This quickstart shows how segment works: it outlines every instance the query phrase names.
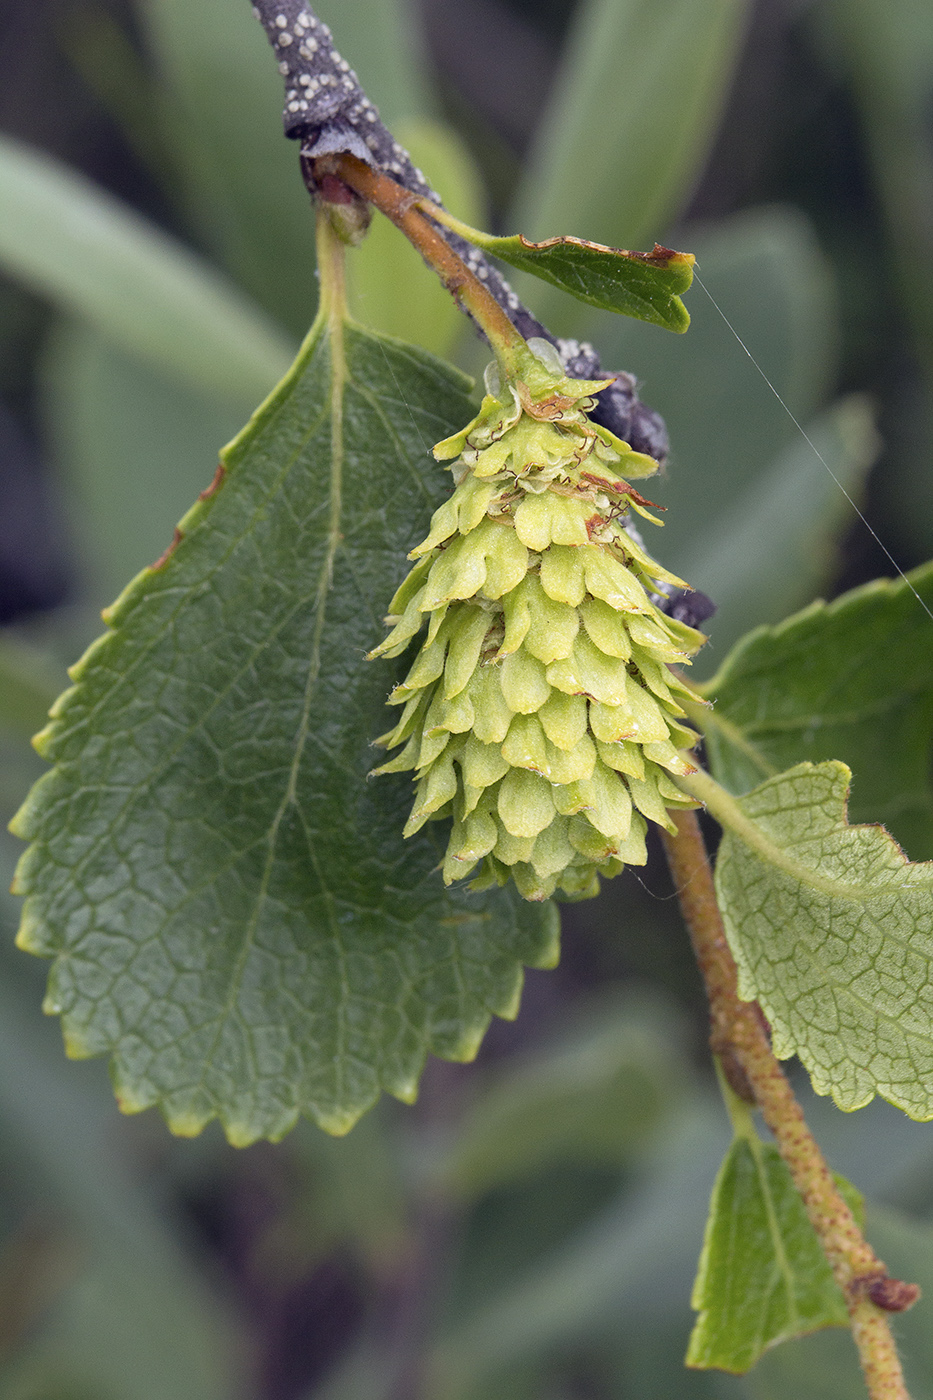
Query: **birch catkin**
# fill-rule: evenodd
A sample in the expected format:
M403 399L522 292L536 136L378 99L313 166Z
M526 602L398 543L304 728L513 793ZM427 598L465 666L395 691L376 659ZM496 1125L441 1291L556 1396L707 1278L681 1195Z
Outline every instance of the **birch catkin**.
M567 379L550 344L533 341L518 374L503 382L493 366L479 414L463 431L433 449L438 460L454 460L455 492L434 514L430 532L410 557L417 561L390 605L391 633L372 655L398 656L427 624L427 633L409 674L388 699L403 708L400 721L378 744L403 749L376 773L415 770L416 796L406 835L433 818L454 818L443 871L446 883L473 873L476 888L513 878L525 899L542 900L558 890L577 899L597 893L598 875L613 876L627 864L645 864L646 818L673 831L667 809L694 805L669 776L695 771L684 753L697 739L682 723L680 699L697 697L667 666L686 663L705 641L702 634L662 613L650 596L661 584L686 585L653 561L622 523L632 509L653 520L630 480L651 475L658 465L588 418L596 394L608 382Z

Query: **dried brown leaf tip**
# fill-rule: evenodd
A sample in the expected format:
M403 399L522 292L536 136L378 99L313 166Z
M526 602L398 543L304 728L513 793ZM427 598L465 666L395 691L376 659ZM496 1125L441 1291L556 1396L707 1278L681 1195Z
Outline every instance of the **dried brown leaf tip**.
M642 498L623 478L649 476L658 465L590 420L595 394L610 381L569 380L548 342L532 341L520 375L504 380L492 365L480 413L463 431L434 448L436 458L453 460L454 493L435 513L428 536L411 555L416 563L390 605L390 634L373 655L397 656L427 627L414 665L388 701L403 708L399 723L377 743L402 749L376 772L414 771L417 786L408 835L431 819L454 819L443 872L448 883L473 873L476 888L513 879L524 898L540 901L558 890L577 899L598 893L598 878L644 862L647 819L672 830L668 809L695 805L671 779L694 769L685 753L696 741L680 701L697 697L668 667L687 664L706 638L660 611L650 596L661 585L686 586L649 556L629 522L632 509L653 520Z
M675 264L681 264L691 267L695 265L695 255L678 251L655 242L651 252L646 252L623 249L571 236L563 235L536 242L530 240L520 233L518 239L522 247L532 252L539 252L564 247L572 247L609 254L642 262L656 267L665 268Z

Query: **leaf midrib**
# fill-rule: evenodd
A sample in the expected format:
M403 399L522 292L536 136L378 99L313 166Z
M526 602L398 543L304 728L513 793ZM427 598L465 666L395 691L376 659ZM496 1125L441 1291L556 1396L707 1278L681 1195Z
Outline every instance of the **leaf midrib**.
M764 1156L764 1146L753 1129L745 1137L753 1159L762 1197L778 1275L784 1287L790 1335L798 1335L801 1321L797 1305L796 1280L786 1251ZM762 1300L762 1306L759 1318L759 1331L756 1338L756 1352L760 1355L764 1348L763 1339L768 1320L768 1294ZM768 1292L773 1298L773 1289Z
M343 399L347 380L342 309L335 300L328 309L330 389L329 398L331 432L330 470L328 483L329 517L327 543L316 590L314 628L302 709L285 791L266 835L267 855L253 911L244 931L240 949L230 975L228 992L223 1010L219 1016L213 1041L204 1056L204 1078L210 1069L228 1022L234 1016L242 979L261 919L274 867L278 831L287 810L295 801L299 771L309 732L312 697L320 674L321 647L326 615L326 605L333 579L334 563L342 538L340 529L343 498L344 447L343 428ZM326 887L309 839L309 856L319 873L330 932L340 957L342 995L336 1004L339 1026L338 1062L343 1063L344 1054L345 1018L343 1014L348 988L346 973L346 952L339 924L334 915L331 892Z
M933 862L912 864L904 857L900 868L887 872L889 878L868 885L823 874L792 854L789 847L781 844L767 829L769 821L776 813L766 811L751 816L745 807L749 797L737 799L702 769L678 779L679 786L706 806L727 833L739 841L767 867L772 866L803 886L830 898L863 905L882 895L910 891L933 881ZM837 760L828 760L822 767L834 767L844 773L847 787L851 772ZM797 771L793 769L782 776L786 779ZM858 832L861 828L846 826L846 830ZM811 764L803 764L802 769L813 768ZM845 797L839 806L845 811ZM809 835L807 843L815 839Z

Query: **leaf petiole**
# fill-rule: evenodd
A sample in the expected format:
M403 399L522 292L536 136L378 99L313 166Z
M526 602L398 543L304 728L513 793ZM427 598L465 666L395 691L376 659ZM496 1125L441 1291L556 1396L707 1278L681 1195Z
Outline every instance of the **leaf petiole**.
M746 758L751 766L759 771L762 780L776 775L780 770L765 758L761 750L747 738L741 727L707 703L698 703L683 701L683 706L691 723L703 733L704 738L714 735L718 735ZM694 685L694 690L703 695L713 692L711 687Z
M317 209L316 232L317 263L320 281L320 299L318 309L318 317L324 320L332 330L347 320L347 309L345 262L346 244L333 224L327 204L319 204Z
M720 1055L713 1053L713 1063L721 1095L729 1117L734 1136L759 1141L752 1115L752 1106L735 1091L730 1084Z
M842 881L823 874L812 866L796 859L764 833L760 825L746 814L739 801L705 771L698 768L693 774L675 777L678 786L702 803L724 829L730 831L766 862L802 884L829 897L851 900L869 896L872 890L854 881ZM838 763L834 767L850 774L845 765Z

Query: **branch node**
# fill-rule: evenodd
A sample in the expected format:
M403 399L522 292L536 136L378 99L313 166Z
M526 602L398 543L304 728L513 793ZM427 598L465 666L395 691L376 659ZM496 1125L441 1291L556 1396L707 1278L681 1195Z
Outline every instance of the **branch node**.
M877 1307L886 1312L901 1312L910 1309L921 1295L920 1286L891 1277L886 1271L873 1271L868 1273L855 1276L850 1282L846 1291L853 1302L860 1297L866 1297Z
M717 1057L724 1076L730 1088L739 1099L750 1106L757 1107L757 1101L753 1087L747 1073L733 1047L728 1041L717 1036L710 1036L710 1046L713 1054Z

